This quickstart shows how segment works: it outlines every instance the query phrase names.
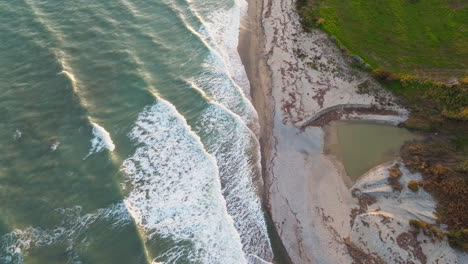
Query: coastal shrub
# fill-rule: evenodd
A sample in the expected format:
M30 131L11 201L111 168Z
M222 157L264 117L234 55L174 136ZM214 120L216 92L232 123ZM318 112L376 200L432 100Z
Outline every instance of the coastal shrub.
M419 185L418 181L412 180L408 183L408 188L414 192L418 192L419 190Z
M294 49L294 54L295 52L296 56L302 60L303 60L308 57L307 56L307 55L303 50L299 49Z
M468 251L468 229L460 229L462 230L449 231L447 235L448 240L450 245L454 248L460 249L466 251Z
M462 85L468 85L468 76L463 76L465 77L460 78L459 83Z
M464 160L466 161L463 161L458 165L456 169L460 172L462 173L466 173L464 174L468 173L468 160Z
M316 25L320 26L321 25L325 22L325 19L320 17L320 19L319 17L316 21Z
M411 142L404 145L400 153L403 162L410 171L419 172L422 174L424 180L418 183L435 198L437 203L436 207L438 222L442 223L447 225L449 230L456 233L468 229L468 173L464 168L467 164L467 154L462 150L458 150L447 141L437 140L423 142ZM412 226L421 226L423 224L412 221ZM429 230L428 232L437 235L435 230ZM453 238L454 242L450 244L455 246L457 240Z
M361 83L358 85L358 89L357 93L360 94L368 94L370 91L370 84L368 80L365 80L365 81Z
M385 69L378 68L372 71L372 75L379 80L385 82L389 82L393 81L397 79L397 76L390 71Z
M428 223L423 221L412 219L409 222L409 224L417 230L419 231L420 230L427 229L429 225Z
M305 31L309 31L317 26L317 16L312 7L312 3L308 0L297 0L296 3L296 9L298 13L300 18L300 22L302 26Z
M440 240L444 238L445 236L444 232L440 229L433 225L431 225L429 229L428 228L427 233L430 237L435 238Z
M465 108L462 108L458 111L452 111L445 109L442 112L443 115L448 118L451 119L466 121L468 121L468 107L463 107Z
M434 132L449 135L456 139L457 148L462 149L468 149L468 134L465 132L468 131L468 84L464 78L455 84L450 85L432 81L418 79L413 76L401 75L399 81L392 82L392 85L387 85L388 88L397 94L403 96L401 101L408 109L412 109L409 117L401 126L411 129Z
M392 188L392 189L396 191L400 191L404 188L403 187L399 181L400 177L401 179L402 174L401 170L399 168L399 164L397 163L388 169L389 172L388 183Z
M412 103L422 107L426 106L427 109L434 110L439 114L446 118L463 121L468 121L468 85L464 81L453 84L446 84L429 80L425 80L408 75L401 75L399 79L402 88L397 91Z
M425 235L432 238L433 239L442 240L445 236L444 232L440 229L434 225L428 223L424 221L412 219L409 222L410 226L411 226L418 232L422 231Z

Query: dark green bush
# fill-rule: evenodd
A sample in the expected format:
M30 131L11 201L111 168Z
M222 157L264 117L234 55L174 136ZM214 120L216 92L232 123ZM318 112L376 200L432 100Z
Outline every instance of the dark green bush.
M373 69L372 73L374 77L381 81L385 82L389 82L393 81L397 79L397 76L390 71L385 69L378 68L374 70Z
M447 235L449 243L452 247L460 249L466 251L468 251L468 229L461 229L463 230L450 231Z

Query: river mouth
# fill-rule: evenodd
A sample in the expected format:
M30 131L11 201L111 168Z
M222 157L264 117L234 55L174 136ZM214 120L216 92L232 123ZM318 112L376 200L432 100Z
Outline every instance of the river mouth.
M385 124L357 121L336 121L331 123L326 129L327 135L324 149L325 153L335 156L341 163L349 179L352 183L359 179L361 176L374 167L393 160L398 156L401 146L406 142L414 140L422 139L422 136L412 132L407 129Z

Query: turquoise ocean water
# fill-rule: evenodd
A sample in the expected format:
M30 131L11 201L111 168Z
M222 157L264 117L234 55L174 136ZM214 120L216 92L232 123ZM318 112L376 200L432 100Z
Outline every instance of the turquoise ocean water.
M63 0L0 0L0 263L32 263L37 264L76 263L262 263L271 261L272 253L261 206L255 186L259 186L259 148L255 133L257 126L257 115L248 98L249 84L236 49L240 19L248 6L243 0Z

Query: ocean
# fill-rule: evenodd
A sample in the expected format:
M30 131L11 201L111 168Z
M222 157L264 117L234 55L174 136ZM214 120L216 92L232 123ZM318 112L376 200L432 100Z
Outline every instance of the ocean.
M266 263L272 261L273 256L260 199L261 175L257 114L249 99L249 83L237 50L240 21L248 9L245 0L17 0L1 0L0 8L0 264L109 263L237 263Z

